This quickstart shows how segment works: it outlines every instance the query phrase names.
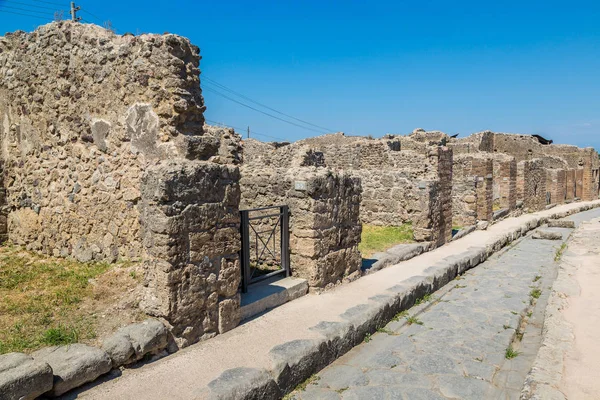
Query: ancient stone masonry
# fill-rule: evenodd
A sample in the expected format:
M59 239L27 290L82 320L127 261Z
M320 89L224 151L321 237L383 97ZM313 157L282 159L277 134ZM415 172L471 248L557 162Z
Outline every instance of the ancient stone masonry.
M517 164L517 187L518 199L523 201L523 207L529 211L537 211L545 209L547 203L546 192L547 194L546 185L546 170L543 166L543 161L539 159L534 159L527 161L522 161Z
M458 155L454 158L452 192L453 204L453 225L462 226L468 226L473 225L478 221L492 221L493 205L493 162L492 158L483 154L474 153Z
M493 201L495 206L500 209L507 209L513 211L516 207L517 193L517 163L515 158L513 157L502 154L493 154Z
M240 294L238 289L241 277L238 253L240 248L238 207L240 199L239 172L238 167L193 161L163 162L147 169L143 175L140 207L141 211L143 244L148 256L145 280L146 284L145 294L140 306L147 314L163 318L171 324L179 345L183 346L231 329L239 323Z
M347 174L335 172L322 168L309 167L264 169L251 165L244 165L241 169L242 177L240 183L242 191L241 208L246 209L277 205L288 205L290 212L290 258L293 275L307 279L310 286L314 288L321 288L341 282L345 278L351 279L358 276L361 264L361 257L358 246L362 229L359 216L361 193L360 179ZM302 188L296 188L295 182L303 182Z
M239 323L239 186L240 138L232 130L204 126L204 107L199 78L199 49L184 38L173 35L118 36L97 26L60 21L43 26L31 33L17 32L0 38L0 131L5 190L9 240L35 250L60 256L72 256L81 261L96 259L140 258L145 268L144 296L140 307L149 314L160 317L170 326L175 339L171 346L183 346L231 329Z
M98 26L59 22L40 27L32 33L16 32L0 38L0 133L4 167L9 239L13 242L54 255L73 256L81 260L143 257L139 221L140 179L144 168L162 159L181 158L207 160L219 153L220 137L203 133L204 107L199 84L199 50L186 39L173 35L118 36Z
M339 171L344 171L361 178L363 191L360 214L362 222L367 224L396 226L411 221L417 241L432 241L440 245L450 239L451 231L450 219L443 216L452 214L450 200L452 168L452 152L437 145L432 146L409 137L387 136L382 139L372 139L361 137L347 137L340 133L311 138L284 145L264 145L250 139L244 142L245 165L256 165L263 168L275 167L306 166L326 167Z
M548 169L547 172L547 178L546 189L550 194L550 204L563 204L566 199L566 169Z

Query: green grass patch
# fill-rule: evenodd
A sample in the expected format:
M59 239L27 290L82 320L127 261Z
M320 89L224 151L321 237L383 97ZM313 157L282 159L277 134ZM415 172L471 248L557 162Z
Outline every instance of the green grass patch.
M410 325L415 324L419 325L423 325L423 322L419 320L416 316L408 316L407 315L406 320L409 326Z
M531 290L530 295L532 298L539 299L539 296L540 298L542 292L541 290L536 288Z
M554 258L554 261L557 262L561 260L563 254L567 247L567 243L563 243L557 251Z
M41 347L51 345L62 345L95 338L95 325L96 317L91 309L82 310L82 303L93 296L93 288L90 281L97 278L113 267L109 264L96 262L82 263L75 261L50 257L27 251L17 246L6 245L0 248L0 354L11 352L29 352Z
M361 242L359 245L359 250L361 251L363 258L369 258L375 253L384 251L398 244L414 242L414 234L412 226L412 223L407 223L400 226L383 226L363 225L362 229Z
M508 347L505 352L505 358L508 359L512 359L518 356L520 353L512 348L512 345Z

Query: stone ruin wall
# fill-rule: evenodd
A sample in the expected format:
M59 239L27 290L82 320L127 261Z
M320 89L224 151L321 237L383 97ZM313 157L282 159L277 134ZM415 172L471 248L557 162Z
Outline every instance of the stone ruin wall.
M517 163L515 158L513 157L501 154L492 154L493 164L493 203L496 209L507 209L511 211L516 208L517 194Z
M140 180L145 168L161 159L178 158L208 159L217 140L203 135L203 102L199 85L199 50L183 38L173 35L117 36L97 26L60 22L42 26L32 33L16 32L0 38L0 132L4 167L9 239L30 249L61 256L73 256L82 261L97 259L114 260L118 257L137 258L143 256L139 222Z
M451 214L451 209L449 203L451 187L451 151L439 152L437 146L431 147L406 137L387 136L382 139L372 139L361 137L348 137L339 133L301 140L290 145L270 144L264 146L253 140L244 140L244 165L254 165L259 168L286 168L302 166L326 167L336 171L344 171L360 178L363 190L360 214L362 223L378 225L398 226L409 221L412 222L416 240L443 243L450 238L451 226L446 226L444 213ZM447 168L438 168L443 164Z
M341 172L337 172L322 168L308 167L286 168L260 168L251 163L242 165L241 172L241 209L259 208L270 206L288 205L290 214L290 263L293 275L307 279L311 288L322 288L339 283L343 280L358 277L362 261L358 249L362 228L360 221L361 185L360 179ZM296 188L295 182L303 182L306 189ZM253 156L245 155L246 160Z
M239 162L239 139L232 130L204 127L204 107L199 78L199 49L184 38L173 35L118 36L98 26L59 21L40 27L32 33L16 32L0 38L0 130L5 202L0 209L6 213L9 240L30 249L58 256L71 256L81 261L98 260L114 261L118 258L141 259L145 270L142 308L146 313L161 318L171 326L178 347L228 330L237 324L239 269L239 171L234 164Z
M492 221L493 207L493 159L483 154L472 153L474 154L464 154L454 157L452 190L453 212L453 216L452 221L454 226L466 226L475 225L477 221Z
M533 160L521 161L517 164L517 187L518 199L522 201L524 209L531 212L544 210L547 204L546 192L547 171L542 160L538 159L531 159Z

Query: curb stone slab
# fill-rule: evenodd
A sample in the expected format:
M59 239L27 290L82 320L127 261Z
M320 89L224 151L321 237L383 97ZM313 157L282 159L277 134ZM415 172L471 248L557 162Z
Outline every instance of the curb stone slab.
M9 353L0 356L0 399L5 400L19 399L20 400L32 400L44 393L52 389L53 383L53 376L52 369L47 363L35 360L32 357L22 353Z
M548 227L564 228L568 228L572 229L576 228L575 223L574 221L570 220L548 220L548 224L547 222Z
M159 353L167 347L167 330L163 323L154 319L149 319L141 323L129 325L120 329L103 343L102 349L107 352L112 361L112 366L116 368L122 365L130 364L140 360L148 354L155 355Z
M561 240L563 235L559 232L550 231L542 230L537 230L537 231L533 233L532 237L533 239L554 240Z
M109 372L112 366L111 360L107 353L97 348L77 343L65 346L56 346L42 349L31 354L36 361L48 363L52 369L54 376L54 386L48 394L53 397L58 396L85 383L90 382L102 375Z

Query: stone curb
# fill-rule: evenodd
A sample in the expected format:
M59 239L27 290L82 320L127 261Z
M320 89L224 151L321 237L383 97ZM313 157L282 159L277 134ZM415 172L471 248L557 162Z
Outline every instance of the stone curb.
M73 389L95 380L115 368L138 361L148 355L157 355L167 347L167 330L163 323L154 319L149 319L141 323L132 324L120 329L112 336L105 340L102 349L78 343L62 346L47 347L36 351L30 356L20 353L11 353L0 356L0 400L33 399L43 394L50 397L59 396Z
M385 293L371 298L369 303L354 306L340 315L342 322L323 321L310 329L322 333L321 339L297 340L279 345L271 349L270 353L272 364L269 370L261 369L227 370L209 384L205 399L219 400L278 399L290 392L298 385L363 341L367 334L373 334L377 329L386 325L398 313L412 307L418 299L441 288L457 276L478 265L510 243L525 235L530 231L544 224L550 219L558 219L577 213L600 207L600 202L589 204L583 204L574 209L544 216L531 215L531 219L509 232L503 234L483 246L473 247L462 253L448 258L426 269L424 276L414 276L399 284L391 287Z

